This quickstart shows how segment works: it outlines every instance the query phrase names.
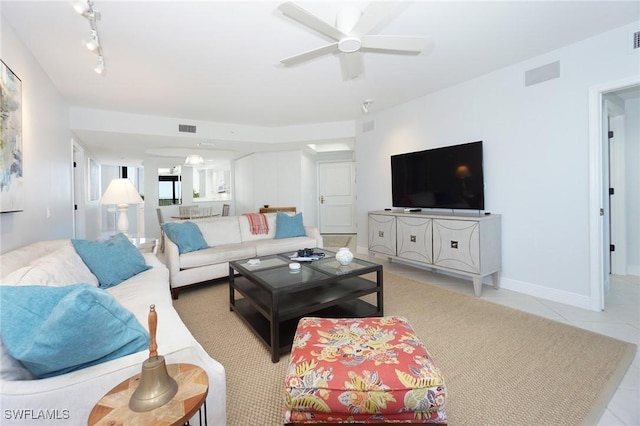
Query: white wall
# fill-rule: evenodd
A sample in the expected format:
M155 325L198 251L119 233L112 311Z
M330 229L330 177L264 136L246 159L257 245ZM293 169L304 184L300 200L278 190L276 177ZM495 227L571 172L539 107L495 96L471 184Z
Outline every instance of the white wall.
M251 154L235 161L235 204L238 214L246 212L257 212L262 205L279 206L295 206L299 212L303 211L304 225L317 226L316 181L316 170L315 159L304 151L291 151L267 152Z
M640 187L637 182L640 182L640 99L629 99L625 103L626 118L625 122L626 156L626 163L625 167L627 183L626 183L627 253L627 270L629 274L640 276Z
M3 18L1 22L1 58L22 81L24 174L25 199L24 212L0 214L1 242L0 253L40 240L62 238L69 238L73 237L72 182L72 135L68 128L68 107L38 63L18 38L13 29Z
M589 307L589 186L588 91L590 87L638 74L639 55L629 51L630 35L636 24L624 27L509 67L399 106L367 116L364 121L374 120L375 130L362 133L362 121L357 127L356 151L358 184L358 223L367 224L367 211L391 207L390 155L400 153L480 140L484 140L485 204L487 211L502 214L502 287L583 307ZM560 78L524 87L524 73L528 70L560 60ZM367 227L362 225L358 231L359 251L366 251Z

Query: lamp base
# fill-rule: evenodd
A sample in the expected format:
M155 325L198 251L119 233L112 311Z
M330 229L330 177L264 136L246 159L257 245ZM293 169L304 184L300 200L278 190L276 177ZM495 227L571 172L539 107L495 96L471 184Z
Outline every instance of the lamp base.
M117 231L124 234L128 236L129 221L128 218L128 204L118 204L117 207L118 212Z

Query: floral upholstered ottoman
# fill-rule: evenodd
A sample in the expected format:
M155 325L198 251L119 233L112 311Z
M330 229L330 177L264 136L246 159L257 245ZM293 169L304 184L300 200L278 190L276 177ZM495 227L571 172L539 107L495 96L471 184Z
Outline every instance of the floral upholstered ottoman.
M334 423L429 423L446 424L445 404L446 396L445 382L439 370L405 318L390 316L386 317L347 319L337 319L306 317L300 320L295 334L285 382L285 395L286 401L285 424Z

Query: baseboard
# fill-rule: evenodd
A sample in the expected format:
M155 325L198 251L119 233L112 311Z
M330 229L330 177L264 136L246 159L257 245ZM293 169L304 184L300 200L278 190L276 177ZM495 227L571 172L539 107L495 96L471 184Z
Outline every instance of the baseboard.
M533 284L503 277L500 281L500 287L506 289L531 296L584 309L591 310L591 298L587 296Z
M500 287L509 290L546 300L564 304L588 310L592 310L591 303L591 297L569 292L511 279L504 277L500 277ZM357 253L362 254L370 254L367 247L357 246ZM470 279L453 273L449 274L444 271L437 271L440 273L463 279ZM421 269L429 270L428 266L421 268L408 262L399 262ZM485 277L483 284L492 284L490 277Z

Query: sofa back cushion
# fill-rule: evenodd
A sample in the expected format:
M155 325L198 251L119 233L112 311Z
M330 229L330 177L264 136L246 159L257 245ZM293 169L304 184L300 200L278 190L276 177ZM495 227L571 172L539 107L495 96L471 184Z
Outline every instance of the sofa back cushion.
M55 251L64 246L71 244L69 239L59 239L57 240L49 240L41 241L24 246L5 253L0 256L0 276L5 277L16 270L29 265L32 262Z
M224 217L221 217L210 220L204 220L196 222L208 246L213 247L230 244L237 244L242 242L238 218L237 216L228 216Z
M266 217L268 228L268 233L264 234L253 234L251 231L251 226L249 218L245 215L238 216L239 225L240 227L241 237L243 242L250 241L260 240L265 239L274 239L276 232L276 213L267 213L263 215Z
M0 279L1 284L22 285L32 285L63 286L80 283L88 283L97 287L99 283L97 277L92 274L90 270L77 253L69 239L64 242L58 249L42 257L35 259L26 266L17 269Z

